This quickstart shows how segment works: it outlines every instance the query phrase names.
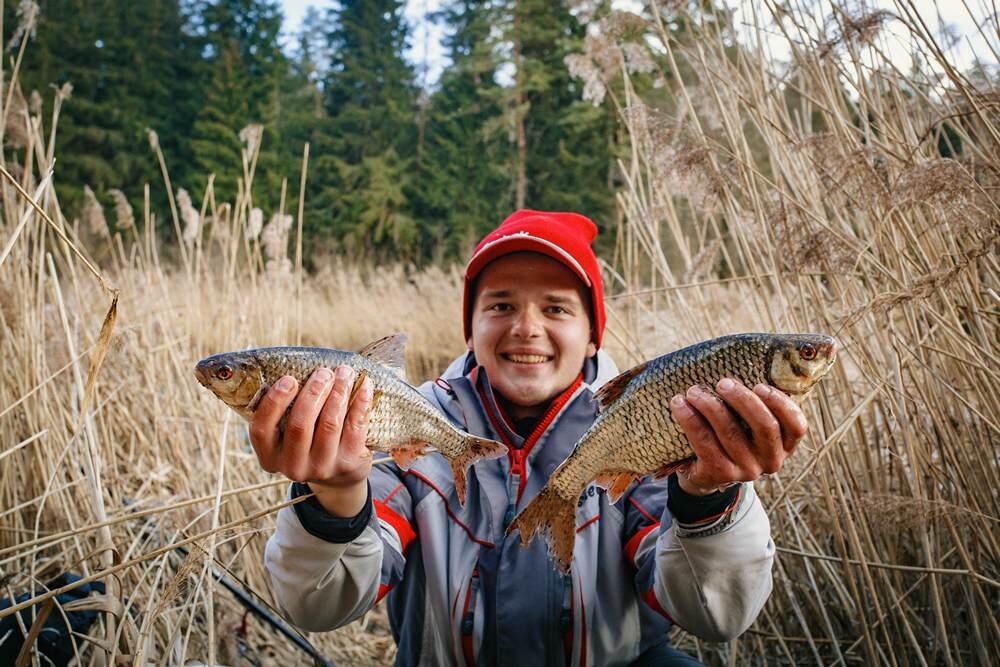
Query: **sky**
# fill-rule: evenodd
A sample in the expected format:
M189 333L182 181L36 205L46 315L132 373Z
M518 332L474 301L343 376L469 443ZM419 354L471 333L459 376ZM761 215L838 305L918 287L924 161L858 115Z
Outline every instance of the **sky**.
M962 70L971 66L976 55L985 62L997 64L995 53L1000 52L1000 41L997 37L997 20L993 6L994 0L968 0L964 3L952 0L911 0L934 34L939 35L942 23L959 39L948 56ZM418 68L418 73L423 71L424 85L434 85L448 60L440 43L445 29L424 19L427 14L439 8L447 0L407 0L405 14L413 27L408 57ZM909 39L898 22L889 21L883 33L889 56L901 71L908 72L912 64ZM323 10L332 4L329 0L282 0L285 17L286 44L292 43L290 37L296 33L307 7L311 5ZM751 8L765 6L762 0L729 3L736 8L736 20L748 26L753 23ZM767 41L773 56L781 60L788 54L782 46L784 39L776 37ZM865 5L872 9L882 9L899 12L893 0L866 0ZM829 14L831 2L827 0L816 3L823 14ZM977 28L977 20L972 18L964 8L966 3L982 24L981 31ZM627 7L639 4L633 0L621 0L620 4ZM993 14L992 26L982 20ZM984 34L990 36L991 53Z

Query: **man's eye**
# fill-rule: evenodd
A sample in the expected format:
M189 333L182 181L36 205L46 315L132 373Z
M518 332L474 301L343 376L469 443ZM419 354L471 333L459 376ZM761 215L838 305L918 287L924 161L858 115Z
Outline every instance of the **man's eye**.
M490 306L489 310L500 312L505 312L511 309L510 304L504 303L495 303Z
M560 306L551 306L547 309L550 313L559 314L563 314L568 312L564 307Z

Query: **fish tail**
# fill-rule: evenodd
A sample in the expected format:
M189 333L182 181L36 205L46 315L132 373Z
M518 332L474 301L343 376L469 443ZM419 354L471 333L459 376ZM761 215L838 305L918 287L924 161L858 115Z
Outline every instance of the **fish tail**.
M569 570L572 559L576 533L575 510L575 503L559 496L554 489L546 487L512 520L505 533L509 536L515 529L519 530L522 547L527 546L536 535L541 534L546 538L550 557L558 563L560 570L564 573Z
M470 435L466 435L461 450L461 454L451 461L456 492L460 503L464 506L466 498L466 488L467 470L471 465L480 460L498 458L506 455L507 447L502 443L488 439Z

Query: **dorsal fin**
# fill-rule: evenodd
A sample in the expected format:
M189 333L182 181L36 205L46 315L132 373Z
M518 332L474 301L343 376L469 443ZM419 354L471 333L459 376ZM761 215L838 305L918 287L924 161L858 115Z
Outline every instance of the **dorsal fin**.
M627 370L609 381L600 387L594 394L594 399L598 402L600 411L604 410L613 403L622 394L629 383L638 375L646 369L648 362L643 363Z
M405 333L396 333L377 340L367 345L357 353L388 368L405 381L405 362L404 355L405 347L408 337Z

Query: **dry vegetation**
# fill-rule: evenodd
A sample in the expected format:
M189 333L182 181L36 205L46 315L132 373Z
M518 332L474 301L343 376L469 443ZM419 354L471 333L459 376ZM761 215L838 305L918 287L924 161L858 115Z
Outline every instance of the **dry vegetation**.
M656 108L634 92L627 66L591 69L589 86L613 96L634 147L619 169L625 182L615 252L607 260L612 351L622 366L707 337L744 330L817 330L836 334L844 345L841 363L807 407L813 427L802 449L779 475L760 483L778 551L774 593L753 629L730 645L705 645L677 630L676 640L706 661L734 664L989 664L1000 651L998 505L1000 274L996 253L1000 231L1000 95L993 83L969 80L952 68L907 1L890 14L860 16L832 7L829 25L808 29L810 15L793 4L774 7L793 52L792 67L780 75L750 51L733 51L708 25L691 47L671 42L659 23L644 24L671 68L696 72L673 108ZM231 203L179 194L170 214L181 245L165 248L148 232L156 224L148 205L117 199L114 235L97 207L83 223L64 219L49 179L59 104L46 119L23 103L4 104L2 129L29 138L2 175L0 245L0 598L26 593L45 599L46 583L68 570L105 583L107 592L81 603L101 612L100 621L76 644L85 664L181 664L190 661L308 664L306 656L251 617L212 578L212 566L270 599L260 557L285 485L257 469L242 425L192 380L195 360L218 350L283 343L355 347L394 330L410 333L410 379L433 377L461 349L458 271L364 268L329 261L318 275L302 274L295 215L278 210L267 224L251 200L256 143L248 129L241 195ZM366 623L309 639L334 661L356 664L388 662L394 651L383 616L374 612ZM890 21L905 28L941 77L912 80L882 55L879 31ZM635 32L635 17L612 18L590 47L605 64L642 59L619 39ZM19 616L27 629L47 602Z

